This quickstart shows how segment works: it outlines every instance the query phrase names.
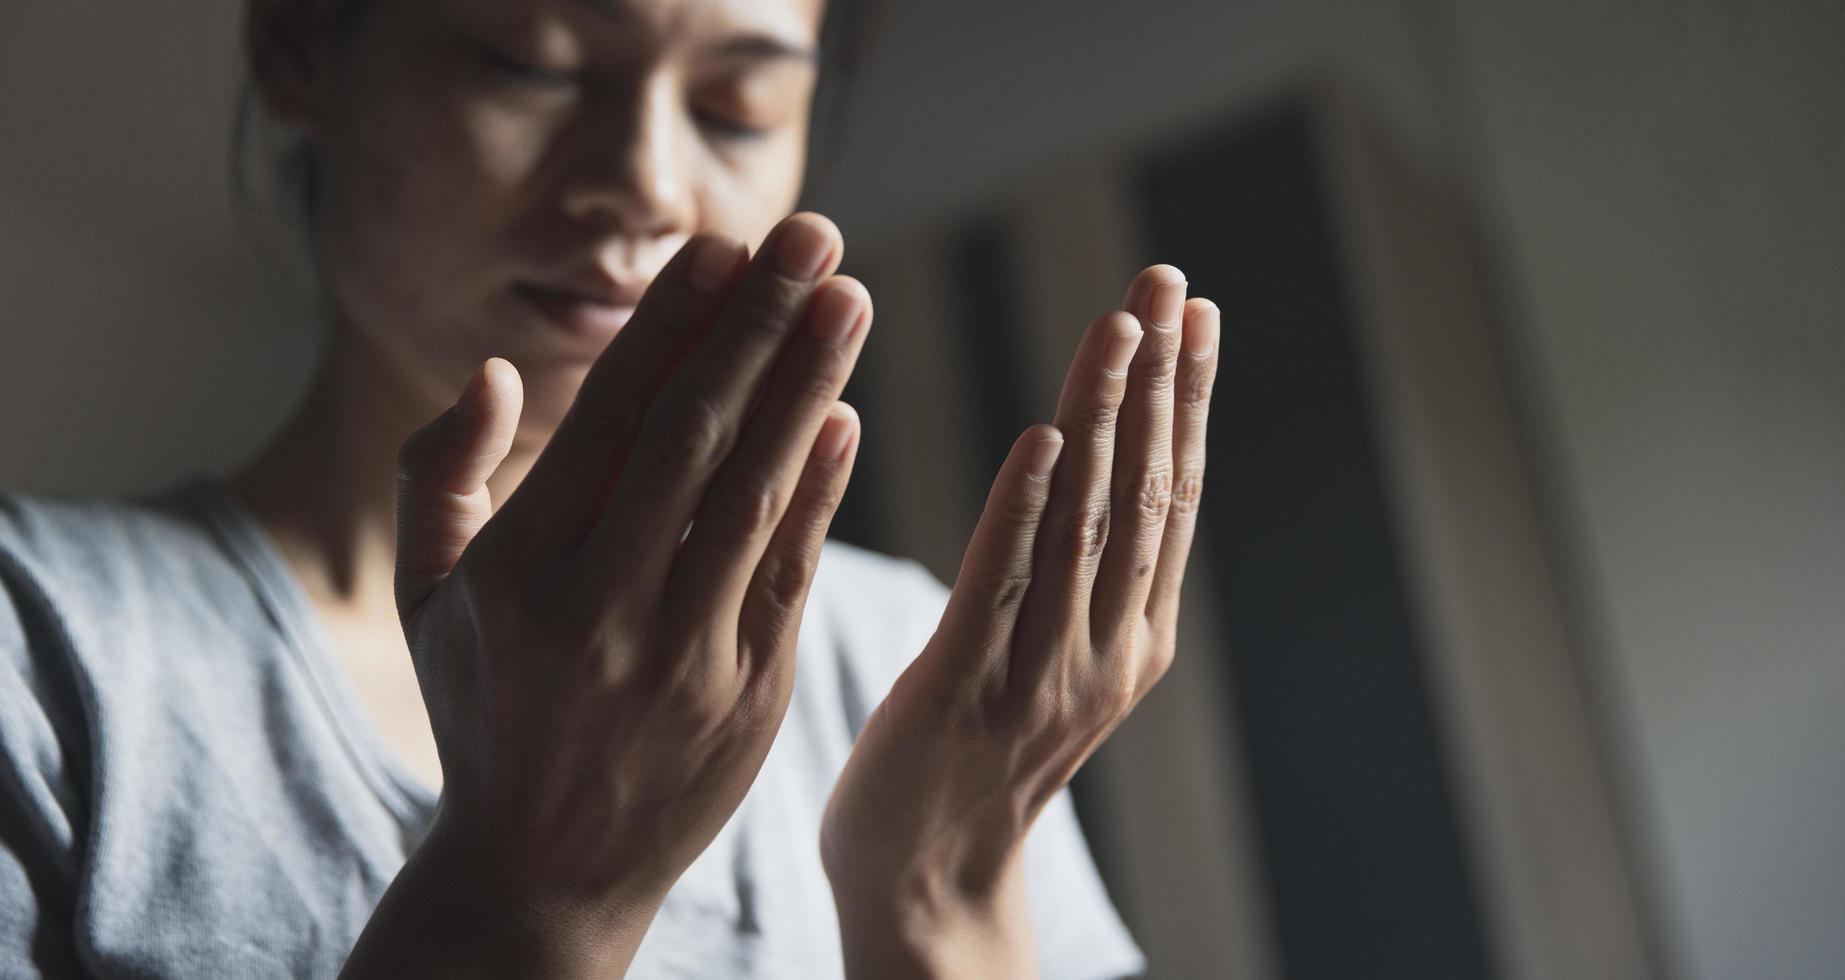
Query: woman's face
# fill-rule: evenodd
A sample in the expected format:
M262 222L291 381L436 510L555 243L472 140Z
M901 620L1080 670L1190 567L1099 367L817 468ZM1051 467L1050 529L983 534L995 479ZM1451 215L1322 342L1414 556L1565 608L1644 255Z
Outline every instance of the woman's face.
M372 0L349 34L329 47L306 118L322 169L316 251L340 320L419 399L446 406L482 359L503 355L520 368L527 385L524 433L548 432L562 416L588 368L666 260L696 231L721 229L756 245L794 205L803 172L822 0Z

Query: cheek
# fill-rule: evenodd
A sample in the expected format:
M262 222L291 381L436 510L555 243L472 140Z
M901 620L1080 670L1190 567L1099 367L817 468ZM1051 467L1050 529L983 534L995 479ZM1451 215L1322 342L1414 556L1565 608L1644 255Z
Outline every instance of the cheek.
M709 163L711 177L703 188L705 226L738 235L746 241L754 252L779 220L791 212L798 202L805 162L805 137L803 133L778 139L772 144L746 150L734 159L721 159L721 153Z
M457 95L454 86L430 82L392 88L375 85L325 137L323 210L318 245L331 288L357 322L390 322L394 331L439 326L502 285L495 244L517 212L521 191L537 163L545 141L531 119L514 119Z

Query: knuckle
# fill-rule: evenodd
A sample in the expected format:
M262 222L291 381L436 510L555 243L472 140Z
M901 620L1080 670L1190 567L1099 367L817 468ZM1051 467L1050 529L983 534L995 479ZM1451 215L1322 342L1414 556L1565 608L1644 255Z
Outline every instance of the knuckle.
M1147 659L1141 681L1136 690L1136 697L1143 695L1145 690L1155 684L1166 675L1175 660L1176 654L1176 645L1170 642L1157 645Z
M1175 403L1187 409L1197 410L1207 406L1211 400L1214 380L1209 374L1200 372L1188 379L1180 388L1175 397Z
M1171 511L1176 514L1189 517L1197 512L1203 499L1204 485L1202 472L1191 472L1181 477L1174 486L1171 496Z
M1129 365L1129 380L1137 388L1156 394L1161 394L1170 389L1174 382L1176 364L1166 351L1161 351L1155 355L1144 360L1137 359Z
M702 398L693 398L664 410L651 440L652 451L658 460L670 469L701 469L715 464L728 445L730 438L729 427L723 414L714 403Z
M1113 433L1119 414L1118 406L1112 399L1110 402L1090 406L1083 409L1076 418L1076 427L1098 435Z
M1119 720L1132 704L1137 690L1137 676L1125 658L1097 655L1091 658L1089 669L1082 670L1063 699L1069 725L1078 730L1089 731L1110 725Z
M1093 692L1093 717L1103 719L1111 723L1118 721L1130 711L1138 693L1139 677L1131 665L1125 663L1121 666L1104 670Z
M780 486L773 477L754 475L739 480L719 495L716 516L728 526L744 533L755 534L772 528L778 521L782 507Z
M804 494L800 509L801 519L810 532L822 535L830 525L833 516L843 502L846 490L846 482L842 475L836 471L820 486Z
M789 533L821 537L830 525L832 516L843 501L846 490L845 482L837 471L806 478L798 485L782 519L782 523L788 526Z
M1144 524L1157 524L1163 522L1168 514L1174 494L1172 472L1164 467L1149 467L1141 469L1135 477L1120 484L1117 491L1116 507L1123 513L1128 513L1130 508Z
M759 673L752 676L737 694L731 712L733 726L740 732L757 733L772 733L778 727L786 707L782 688L769 680L770 674Z
M624 444L640 427L644 413L638 404L627 398L611 402L579 401L571 407L569 417L578 430L598 444Z
M981 604L987 612L1004 615L1021 608L1032 583L1032 575L1014 572L983 580L977 593L981 600Z
M1070 721L1075 715L1069 695L1062 687L1055 685L1046 685L1030 691L1013 714L1018 730L1031 733L1047 732L1055 734L1067 730Z
M727 712L732 700L722 684L706 670L688 670L673 678L660 693L659 707L676 722L695 730L700 730L722 719Z
M1098 558L1106 546L1110 525L1110 517L1107 508L1085 508L1065 517L1059 530L1061 543L1070 556L1079 562L1087 562Z
M783 279L777 274L734 307L733 321L736 331L745 336L769 342L778 342L789 330L799 301L803 295L807 284Z
M785 556L765 562L759 572L760 594L772 614L785 616L798 611L804 606L810 582L810 577L806 564L800 560Z
M838 396L842 387L839 370L835 359L827 358L814 366L803 369L794 384L794 393L797 399L804 404L830 405Z
M997 515L1001 533L1009 537L1018 538L1030 534L1040 521L1042 513L1040 502L1034 498L1009 496L998 505Z

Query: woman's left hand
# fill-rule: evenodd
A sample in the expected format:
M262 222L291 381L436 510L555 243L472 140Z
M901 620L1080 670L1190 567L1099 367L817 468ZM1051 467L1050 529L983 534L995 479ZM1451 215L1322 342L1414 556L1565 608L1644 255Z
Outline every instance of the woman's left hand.
M1022 435L999 472L936 634L868 719L829 801L822 832L822 856L838 904L849 975L1028 975L1035 969L1023 895L1022 844L1035 817L1171 665L1179 596L1202 490L1206 418L1216 363L1219 311L1205 299L1186 301L1183 275L1170 266L1153 266L1136 277L1123 309L1097 320L1083 339L1064 385L1054 428L1039 425Z

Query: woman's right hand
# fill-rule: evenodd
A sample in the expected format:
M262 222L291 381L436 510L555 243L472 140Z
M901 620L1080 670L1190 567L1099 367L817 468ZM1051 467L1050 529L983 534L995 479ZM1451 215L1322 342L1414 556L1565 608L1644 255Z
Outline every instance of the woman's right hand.
M729 819L758 772L791 698L797 628L826 530L844 490L857 442L857 416L837 398L860 352L870 318L870 297L857 281L835 275L843 244L831 221L807 213L784 220L747 265L744 245L716 236L695 237L657 277L628 324L596 362L559 429L518 488L495 513L485 484L509 450L522 403L518 373L506 361L488 360L454 406L406 442L399 464L398 605L438 747L445 786L435 826L410 863L443 865L433 878L480 897L482 917L502 911L572 932L597 946L605 965L626 964L665 892Z

